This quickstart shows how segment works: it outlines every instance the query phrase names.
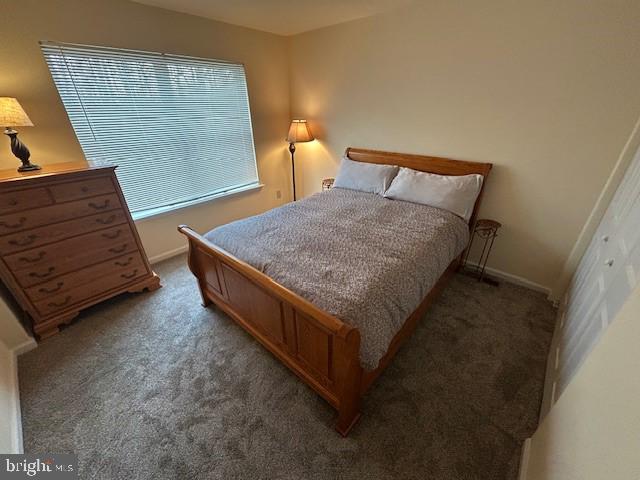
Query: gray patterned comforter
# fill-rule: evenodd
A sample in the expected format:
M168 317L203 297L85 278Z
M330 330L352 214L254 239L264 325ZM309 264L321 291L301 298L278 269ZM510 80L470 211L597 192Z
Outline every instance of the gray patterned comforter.
M207 239L251 265L319 307L360 330L361 336L360 358L364 369L374 369L386 351L392 339L450 263L464 249L469 237L467 224L452 213L437 208L384 198L378 195L339 188L335 188L255 216L215 228L205 235Z

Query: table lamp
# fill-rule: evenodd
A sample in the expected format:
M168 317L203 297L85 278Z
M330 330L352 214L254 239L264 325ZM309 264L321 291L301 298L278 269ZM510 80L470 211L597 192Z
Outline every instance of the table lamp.
M294 155L295 151L295 143L309 142L315 140L309 128L306 120L300 119L292 120L286 140L289 142L289 151L291 155L292 169L293 193L293 200L296 201L295 171Z
M30 153L29 149L17 138L18 132L10 127L34 126L33 124L19 103L15 98L7 97L0 97L0 125L5 127L4 133L10 138L12 153L21 160L22 164L18 169L19 172L32 171L41 169L40 166L30 163L29 159Z

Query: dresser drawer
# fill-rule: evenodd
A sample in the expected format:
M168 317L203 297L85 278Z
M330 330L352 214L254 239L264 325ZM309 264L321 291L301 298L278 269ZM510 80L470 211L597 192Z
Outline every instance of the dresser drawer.
M111 226L126 223L127 219L126 213L122 210L115 210L99 214L85 217L44 227L37 228L12 235L0 236L0 255L7 256L16 252L32 251L36 247L60 241L74 236L92 232ZM28 256L23 257L27 259L33 259L36 257ZM35 255L40 255L38 251Z
M34 303L37 310L44 317L50 316L58 312L71 308L96 296L134 282L138 279L149 275L143 260L139 254L135 253L113 259L61 277L58 279L46 284L49 289L55 291L45 298ZM68 282L57 290L59 282ZM68 284L69 290L64 290ZM42 287L38 286L34 290Z
M12 255L4 258L5 263L9 266L21 286L28 287L44 282L60 275L74 271L107 259L139 250L131 228L126 223L117 227L76 237L53 244Z
M66 202L115 192L115 187L110 177L100 177L93 179L62 183L51 186L50 190L56 202Z
M0 193L0 215L31 209L44 206L51 205L53 201L49 192L46 188L35 188L26 190L24 189ZM4 219L0 217L0 225Z
M0 216L0 235L5 235L20 231L51 224L98 213L122 208L117 194L114 193L61 204L54 205L13 214Z
M135 252L114 258L108 261L104 262L78 270L26 289L26 293L33 302L37 302L44 299L64 293L71 290L101 279L106 276L119 273L122 283L126 283L130 278L135 278L138 274L142 274L147 272L145 265L139 253Z

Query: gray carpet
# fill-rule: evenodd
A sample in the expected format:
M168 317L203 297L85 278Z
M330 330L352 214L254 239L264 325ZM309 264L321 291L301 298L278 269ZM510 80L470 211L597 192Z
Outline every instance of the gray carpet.
M453 479L516 479L521 444L536 428L546 357L556 312L541 294L505 283L496 288L457 274L413 335L365 398L362 418L346 440L333 431L335 412L238 326L214 308L202 309L194 281L180 256L156 267L165 287L153 293L122 296L85 311L78 321L18 359L25 448L28 453L77 453L82 479Z

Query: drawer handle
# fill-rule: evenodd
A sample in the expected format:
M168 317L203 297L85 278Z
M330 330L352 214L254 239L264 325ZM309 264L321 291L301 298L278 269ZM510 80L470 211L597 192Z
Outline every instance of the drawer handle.
M132 272L128 274L121 274L121 277L126 279L130 279L135 277L138 273L138 269L134 269L133 272Z
M124 244L120 247L114 247L109 249L109 252L114 253L120 253L124 252L127 247L127 244Z
M81 192L83 193L87 193L89 192L89 188L86 186L82 186L81 188Z
M106 208L110 205L110 200L108 199L106 199L101 206L95 203L91 202L87 205L90 207L97 210L102 210Z
M29 245L34 242L37 238L36 234L32 234L20 240L11 240L8 242L12 245L19 246L25 246Z
M32 258L26 257L21 257L20 256L19 261L27 263L34 263L39 261L43 259L46 254L46 252L44 251L40 251L37 255L36 257L30 257Z
M101 224L106 225L113 223L115 221L116 217L115 215L111 215L105 219L101 218L96 219L96 223L97 222Z
M70 302L72 297L71 296L67 296L64 300L58 303L54 302L52 302L48 303L48 306L57 308L62 307L66 305Z
M45 273L31 272L29 274L30 277L37 278L45 278L52 274L55 270L55 267L51 266L52 267L49 267Z
M614 262L614 259L609 259L605 261L605 265L609 267L613 266Z
M608 235L604 235L602 238L602 241L606 243L607 242L609 241L609 237Z
M12 198L13 199L10 199L8 203L10 206L14 206L18 205L18 201L16 199Z
M17 223L12 224L5 222L0 222L0 226L2 226L6 228L12 228L12 229L21 227L24 223L26 221L26 217L20 217Z
M105 238L110 239L115 239L119 237L122 231L120 230L115 231L117 232L108 233L104 233L101 235Z
M114 262L116 266L125 267L131 264L133 257L129 257L128 260L124 261L125 262L119 261Z
M63 287L64 283L65 282L58 282L56 286L57 287L55 287L48 289L44 287L40 288L39 291L40 293L44 293L49 294L54 293L58 291Z

